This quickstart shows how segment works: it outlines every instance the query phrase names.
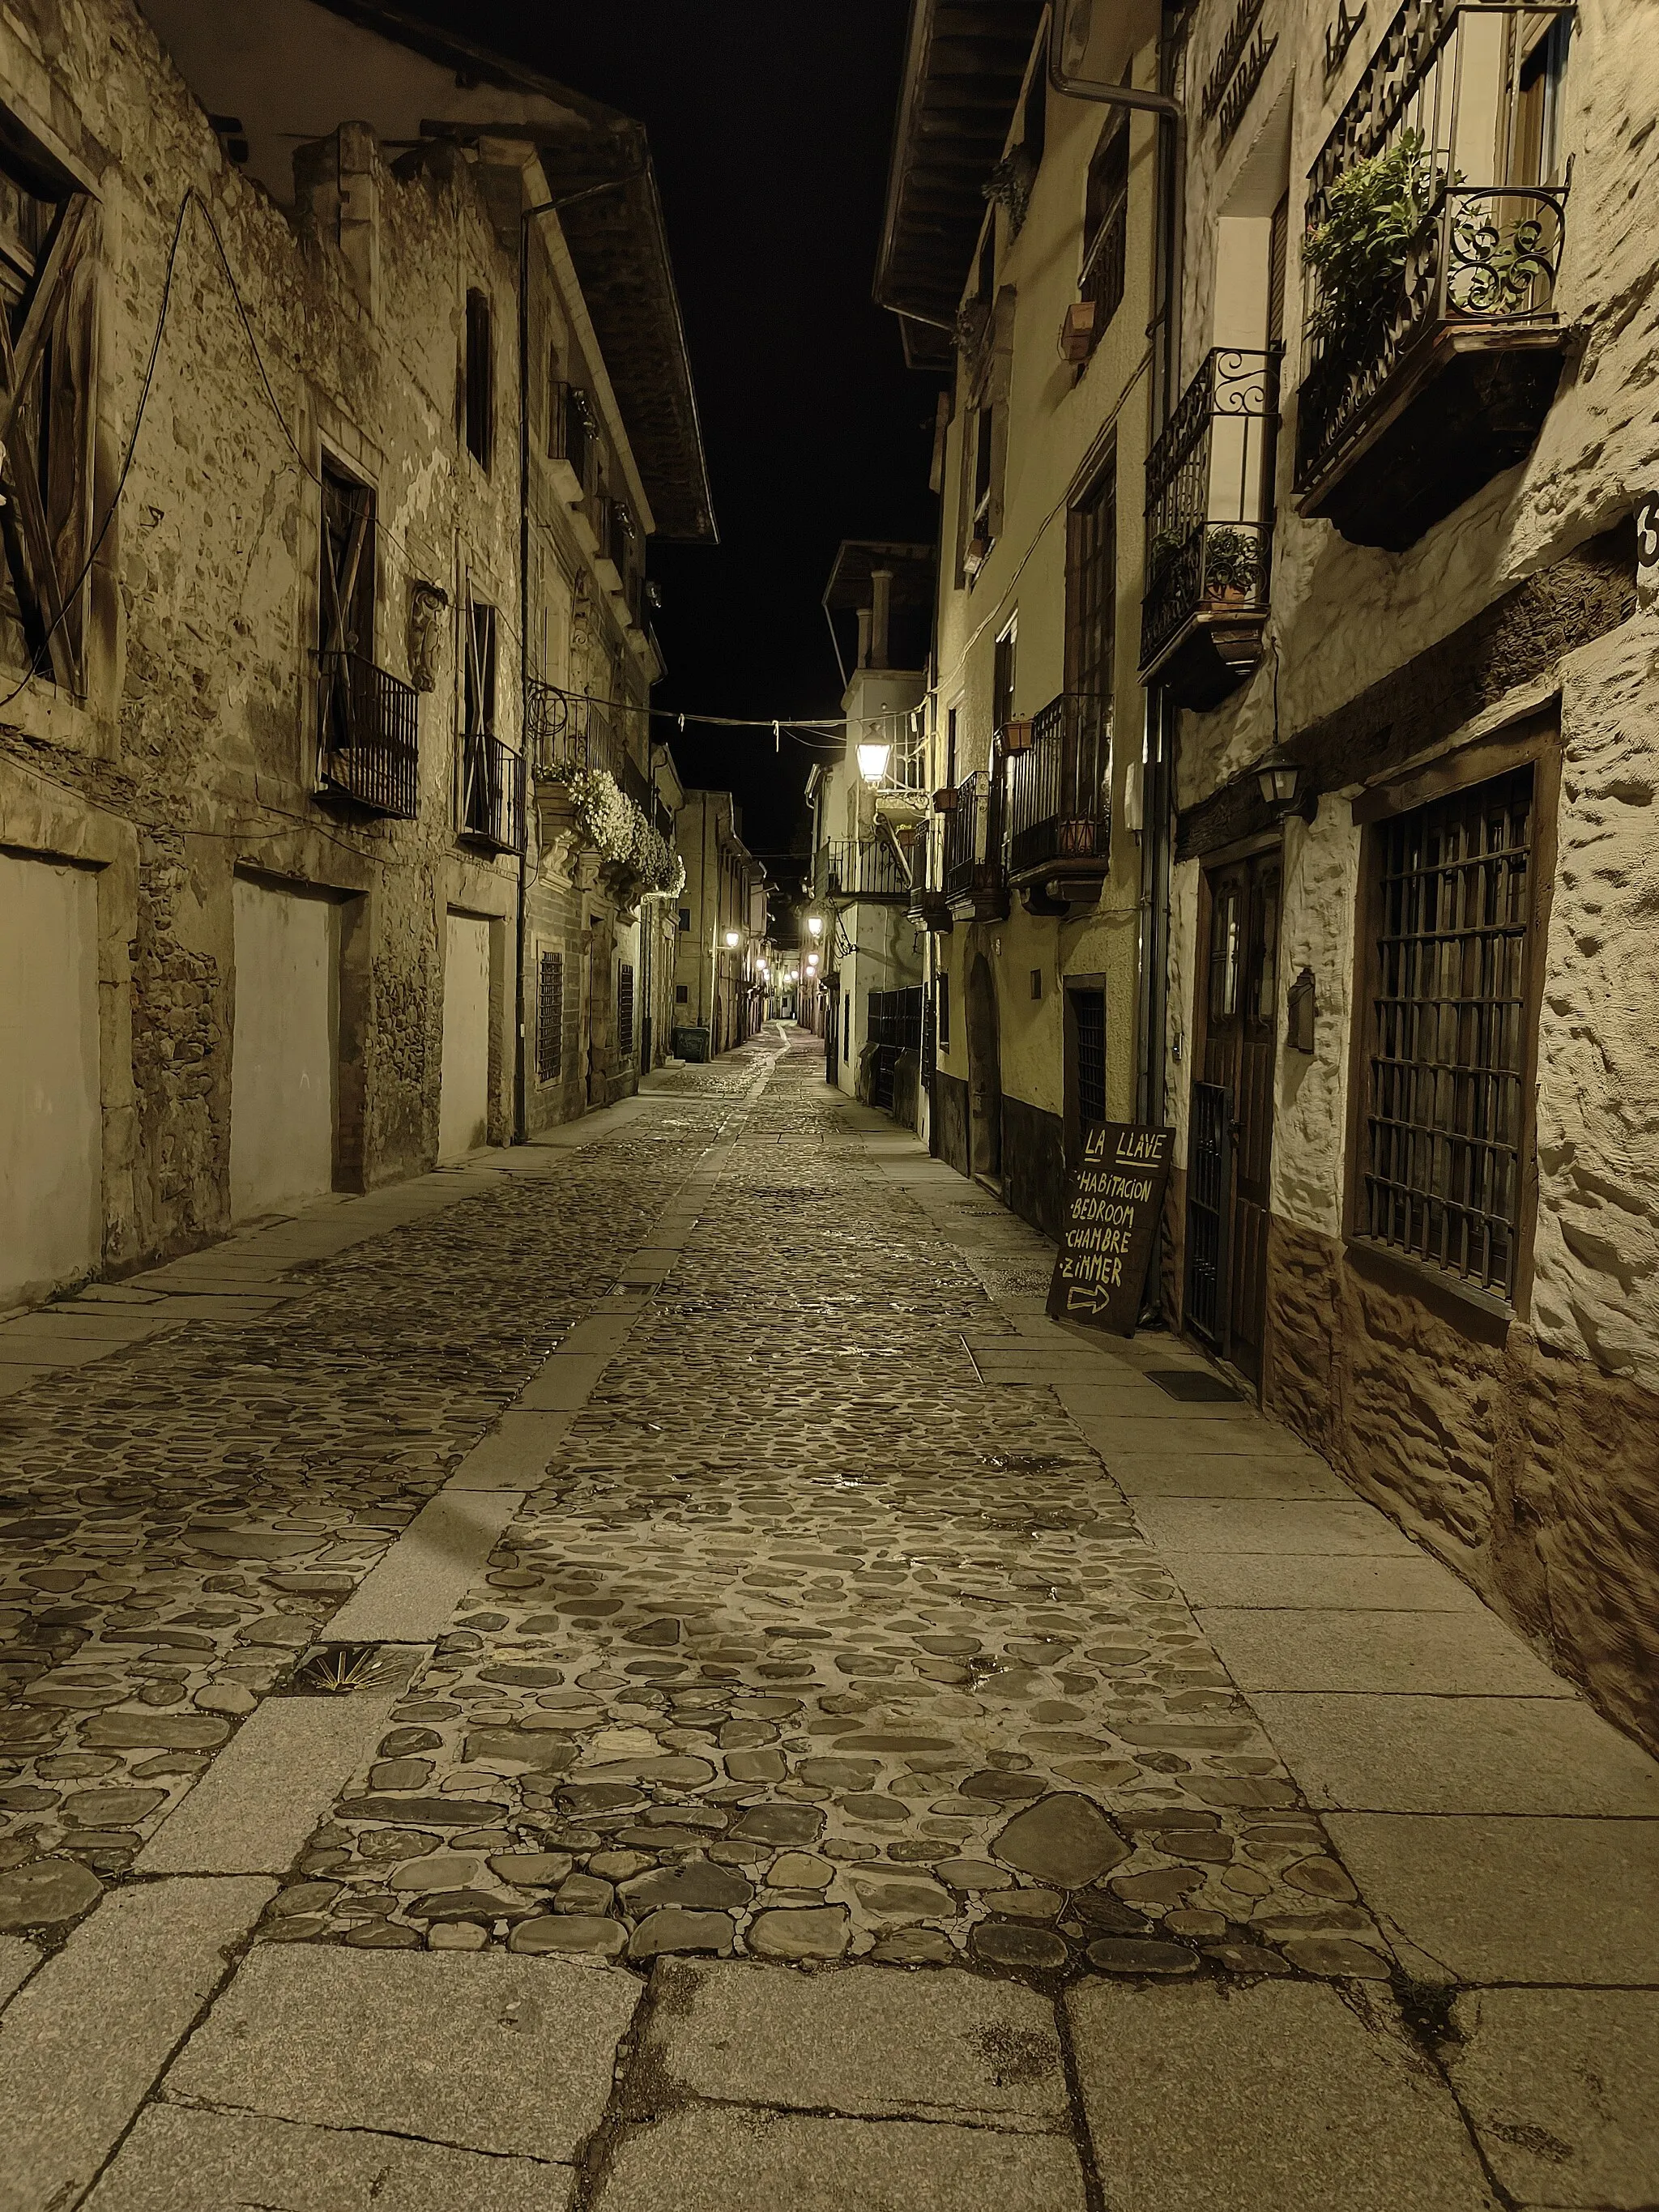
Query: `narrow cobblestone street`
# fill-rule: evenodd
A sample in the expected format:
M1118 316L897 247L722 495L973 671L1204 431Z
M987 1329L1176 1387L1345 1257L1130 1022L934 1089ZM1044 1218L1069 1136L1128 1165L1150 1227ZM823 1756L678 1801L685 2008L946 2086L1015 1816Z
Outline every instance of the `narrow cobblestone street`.
M887 1121L825 1090L819 1041L774 1029L749 1050L664 1076L609 1115L363 1199L339 1200L0 1329L0 1623L9 1698L0 1721L0 2209L592 2207L599 2212L931 2206L956 2212L1644 2206L1659 2199L1650 2099L1659 2003L1659 1772L1442 1567L1173 1339L1096 1340L1043 1318L1051 1247Z

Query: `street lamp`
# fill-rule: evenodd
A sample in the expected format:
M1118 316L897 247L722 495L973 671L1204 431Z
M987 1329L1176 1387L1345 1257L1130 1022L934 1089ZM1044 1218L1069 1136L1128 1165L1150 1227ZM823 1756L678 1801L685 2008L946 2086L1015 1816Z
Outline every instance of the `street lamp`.
M814 914L808 916L806 924L809 933L815 939L822 936L824 925L823 916Z
M1278 742L1255 764L1255 771L1263 802L1282 813L1290 811L1297 805L1303 773L1302 765Z
M860 774L865 783L877 785L884 779L892 749L890 743L871 741L860 744L856 749Z
M728 948L735 950L740 943L740 932L735 928L728 928L725 933L725 941Z

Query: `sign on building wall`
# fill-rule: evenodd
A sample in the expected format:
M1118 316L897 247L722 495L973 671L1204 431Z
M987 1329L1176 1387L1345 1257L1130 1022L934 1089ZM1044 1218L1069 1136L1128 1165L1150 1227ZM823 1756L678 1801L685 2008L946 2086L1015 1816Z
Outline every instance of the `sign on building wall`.
M1082 1163L1070 1182L1066 1218L1046 1309L1051 1316L1073 1320L1127 1337L1134 1333L1172 1159L1172 1130L1101 1122L1085 1130Z

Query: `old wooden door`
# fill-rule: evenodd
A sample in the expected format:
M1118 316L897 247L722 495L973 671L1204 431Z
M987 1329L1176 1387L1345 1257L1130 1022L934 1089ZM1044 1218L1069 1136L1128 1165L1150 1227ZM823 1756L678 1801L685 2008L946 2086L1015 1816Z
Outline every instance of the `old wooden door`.
M1200 1042L1191 1101L1186 1312L1188 1325L1255 1382L1261 1372L1275 1048L1280 860L1275 851L1222 864L1206 872L1207 957L1200 988Z

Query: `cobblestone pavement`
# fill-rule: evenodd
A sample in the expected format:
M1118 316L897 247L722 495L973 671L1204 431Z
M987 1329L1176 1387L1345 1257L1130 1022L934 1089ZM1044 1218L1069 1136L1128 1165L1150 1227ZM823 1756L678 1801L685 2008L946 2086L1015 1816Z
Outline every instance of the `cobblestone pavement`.
M982 1382L964 1340L1012 1337L979 1278L904 1196L872 1182L855 1147L825 1148L839 1113L811 1053L798 1051L772 1079L691 1237L457 1618L374 1761L352 1780L271 1917L270 1936L654 1957L665 1952L988 1963L1047 1974L1085 1964L1143 1972L1387 1974L1387 1948L1335 1856L1097 1460L1047 1390Z
M817 1042L778 1033L544 1142L301 1215L0 1331L0 2212L1626 2212L1659 2202L1658 1771L1376 1511L1253 1408L1178 1403L1156 1381L1204 1364L1165 1338L1109 1346L1043 1320L1044 1243L881 1120L825 1089Z

